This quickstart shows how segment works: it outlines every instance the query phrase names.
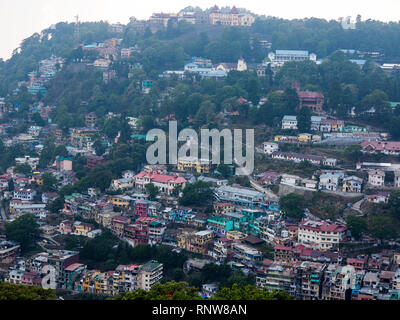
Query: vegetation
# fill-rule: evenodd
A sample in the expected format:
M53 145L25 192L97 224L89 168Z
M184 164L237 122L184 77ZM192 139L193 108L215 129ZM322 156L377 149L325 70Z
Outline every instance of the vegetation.
M21 246L21 250L25 252L33 248L40 235L39 225L36 221L35 217L31 214L26 214L19 217L13 221L5 224L6 231L6 235L7 239L18 242Z
M281 197L279 202L280 206L280 208L285 215L289 218L293 218L299 220L301 219L304 213L305 205L305 200L303 196L293 193L289 194Z
M0 300L56 300L57 297L54 290L48 289L42 289L41 287L33 286L29 286L12 284L3 282L0 282Z

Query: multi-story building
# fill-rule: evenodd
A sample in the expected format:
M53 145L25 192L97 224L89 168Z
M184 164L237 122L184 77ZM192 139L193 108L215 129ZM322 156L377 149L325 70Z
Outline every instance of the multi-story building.
M15 158L16 165L27 164L33 169L31 170L36 170L36 168L39 163L39 158L29 156L25 156L21 158Z
M279 145L277 143L271 142L264 142L262 146L263 146L263 149L264 153L270 155L275 152L279 150Z
M262 253L259 251L250 246L240 243L232 243L233 259L235 261L243 264L247 266L252 268L262 261Z
M261 205L265 198L264 194L258 191L252 189L239 186L222 186L215 190L216 197L221 201L225 202L229 202L235 204L252 207Z
M93 112L86 114L85 118L85 122L87 127L95 127L96 125L97 117L95 113Z
M313 53L309 53L308 51L296 50L276 50L274 54L274 52L270 52L268 55L268 59L270 60L272 67L279 67L283 66L284 63L292 61L303 61L308 60L316 62L317 56Z
M360 178L355 176L351 176L343 179L342 192L353 193L361 193L362 187L363 179Z
M396 188L400 188L400 171L395 171L394 174L394 185Z
M285 115L282 120L282 129L285 130L289 129L296 130L297 130L297 123L298 125L297 116Z
M163 276L163 264L154 260L149 262L148 262L142 266L141 267L138 274L138 287L144 290L150 290L151 288L154 284L159 282Z
M177 160L177 169L180 170L194 170L198 173L209 173L211 168L211 161L207 159L199 159L195 157L182 157Z
M119 237L122 238L124 235L125 227L131 223L131 219L128 217L120 216L116 216L112 218L111 225L111 231Z
M135 185L136 187L144 189L146 185L152 183L159 188L161 192L165 193L170 194L174 191L176 187L180 186L184 187L187 181L187 180L178 174L172 175L161 174L161 173L150 170L144 170L135 176L134 179Z
M17 200L28 201L33 201L37 193L36 190L30 189L20 188L16 188L13 193L13 199Z
M366 140L361 143L362 151L369 153L381 153L389 155L399 155L400 153L400 142L396 141L372 141Z
M87 164L86 164L88 168L93 168L102 164L107 161L106 160L104 157L95 155L88 155L86 158Z
M240 14L238 10L235 6L231 9L229 13L222 13L220 9L215 5L211 10L209 17L210 23L214 25L217 24L227 26L250 26L254 23L255 19L253 15L246 13Z
M5 240L0 242L0 261L5 258L13 256L17 256L20 251L20 246L18 243L11 241L7 241Z
M344 235L346 230L345 226L334 223L330 223L323 221L304 220L299 223L298 230L298 242L307 245L315 244L317 248L323 250L327 250L337 245L344 239Z
M375 170L369 170L368 173L368 184L375 187L383 187L385 183L385 172L382 170L377 169Z

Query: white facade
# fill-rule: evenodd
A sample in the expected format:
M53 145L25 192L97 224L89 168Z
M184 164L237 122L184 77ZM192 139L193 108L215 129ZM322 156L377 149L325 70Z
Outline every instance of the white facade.
M370 170L368 173L368 184L372 185L370 186L382 187L384 186L385 174L386 173L382 170Z
M264 153L270 155L274 152L279 150L279 145L277 143L269 142L264 142L263 145L263 149Z
M298 122L297 121L297 117L295 116L289 116L287 115L283 117L282 122L282 129L287 130L285 129L290 129L297 130L297 126Z
M315 244L318 249L324 250L328 250L333 246L338 244L343 238L346 228L335 224L329 224L323 220L323 222L317 221L307 220L309 221L304 221L299 224L298 233L298 242L304 244Z

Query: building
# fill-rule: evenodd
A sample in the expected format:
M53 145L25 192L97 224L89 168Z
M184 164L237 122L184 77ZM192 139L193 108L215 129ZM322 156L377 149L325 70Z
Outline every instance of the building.
M93 168L102 164L107 161L106 160L104 157L91 154L92 155L88 155L86 158L87 163L86 164L88 168Z
M297 127L298 122L297 121L297 117L295 116L285 115L282 120L282 129L284 130L288 129L295 130L299 129Z
M209 13L210 24L217 25L215 24L226 26L251 26L255 21L255 17L249 13L240 14L238 10L235 6L231 9L229 13L222 13L220 9L215 5L211 10L210 15Z
M400 171L394 171L394 185L396 188L400 188Z
M178 174L172 175L161 174L159 171L148 170L144 170L138 174L134 178L135 186L139 188L144 189L146 185L152 183L159 188L161 192L165 193L170 194L175 190L175 188L179 186L184 187L187 181L187 180Z
M28 156L25 156L21 158L15 158L16 165L28 164L32 169L32 170L36 170L37 166L39 163L39 158L32 157Z
M279 149L279 145L277 143L271 142L264 142L262 146L263 146L263 149L264 153L270 155L276 151L280 150Z
M182 157L177 160L177 169L180 170L184 171L189 170L194 170L198 173L209 173L211 168L211 161L207 159L199 159L196 157Z
M276 50L275 52L271 52L268 54L268 58L273 68L274 67L279 67L283 66L284 63L292 61L303 61L308 60L316 62L317 58L317 56L313 53L309 53L308 51L298 50Z
M95 113L93 112L89 113L85 116L85 122L87 127L92 128L96 126L97 117Z
M37 193L36 190L30 189L20 188L16 188L13 193L13 199L17 200L28 201L33 201Z
M0 241L0 261L6 258L16 256L20 253L20 245L17 243L16 242L3 240L4 241Z
M149 262L148 262L142 266L141 267L139 271L138 278L138 287L144 290L150 290L153 285L161 280L163 276L163 264L154 260Z
M375 170L369 170L368 173L368 184L375 187L383 187L385 184L385 172L382 170L377 169Z
M340 172L335 173L329 173L321 174L319 178L319 190L326 190L335 191L337 190L341 180L342 179L344 178L344 172Z
M299 100L300 102L298 108L299 109L300 109L304 107L310 108L311 112L317 113L321 113L322 111L322 107L324 103L324 96L322 93L310 91L298 91ZM326 121L325 119L321 122Z
M317 248L323 250L327 250L339 244L344 238L344 234L346 230L345 226L334 223L330 223L323 221L304 220L299 223L298 230L298 242L306 245L315 244Z
M320 165L323 163L324 157L315 155L310 155L291 152L283 152L277 151L272 154L272 158L274 159L281 160L292 161L298 163L305 161L307 161L314 165Z
M362 148L363 151L369 153L382 153L388 155L399 155L400 153L400 142L396 141L371 141L365 140L367 141L364 141L360 144Z
M73 158L67 158L58 156L56 161L57 169L60 171L72 171Z
M262 204L264 200L264 194L258 191L252 189L239 186L222 186L216 189L215 194L218 200L222 202L228 202L244 206L258 206Z
M363 179L359 178L355 176L351 176L343 179L342 192L353 193L361 193L362 187Z

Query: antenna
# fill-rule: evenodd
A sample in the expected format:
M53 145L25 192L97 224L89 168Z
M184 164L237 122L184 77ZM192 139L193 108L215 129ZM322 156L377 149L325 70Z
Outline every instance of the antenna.
M80 41L80 28L79 15L76 15L75 18L75 23L74 36L74 40L77 45Z

